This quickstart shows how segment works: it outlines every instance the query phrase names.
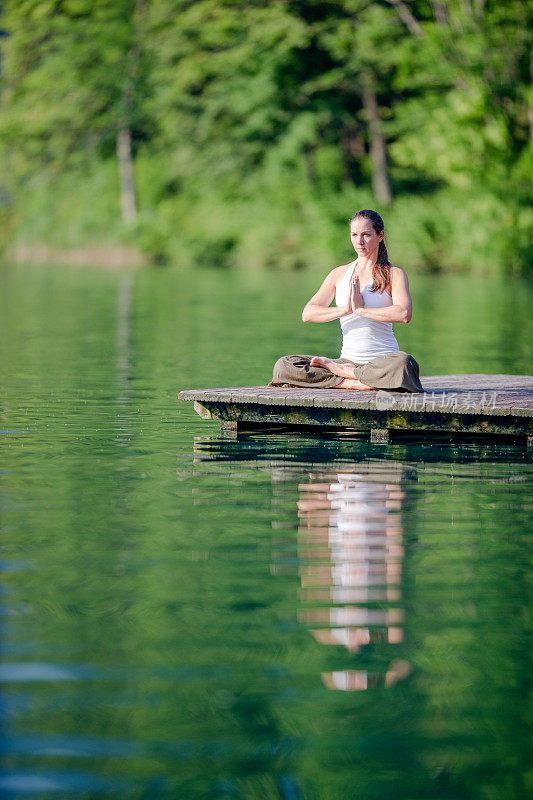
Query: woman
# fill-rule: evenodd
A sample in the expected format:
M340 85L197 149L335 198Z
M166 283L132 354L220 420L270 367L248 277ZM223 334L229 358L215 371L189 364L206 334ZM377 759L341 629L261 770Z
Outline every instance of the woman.
M412 315L412 306L407 277L404 271L389 262L384 240L384 223L379 214L371 210L360 210L350 220L351 241L357 254L356 260L331 271L316 294L307 303L302 314L303 322L326 322L339 319L343 336L343 343L340 358L301 356L284 356L276 362L271 386L287 386L365 390L382 389L415 392L423 391L419 377L419 366L412 356L400 350L392 329L392 322L408 323ZM336 307L329 306L335 297Z

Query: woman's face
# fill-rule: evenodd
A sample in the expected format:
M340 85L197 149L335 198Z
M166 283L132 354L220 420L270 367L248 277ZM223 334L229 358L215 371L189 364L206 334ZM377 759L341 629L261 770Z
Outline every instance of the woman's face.
M351 240L355 250L361 257L372 258L375 254L377 257L377 251L380 243L384 237L384 231L376 233L370 220L366 218L356 218L350 225L350 230Z

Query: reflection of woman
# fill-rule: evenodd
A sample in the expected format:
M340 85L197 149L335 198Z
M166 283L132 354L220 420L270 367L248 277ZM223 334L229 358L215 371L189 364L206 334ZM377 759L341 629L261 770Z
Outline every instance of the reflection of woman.
M392 322L410 322L412 306L407 277L404 271L389 262L384 240L384 223L377 211L361 210L355 214L350 223L351 241L358 255L356 260L331 271L316 294L309 300L302 313L303 322L326 322L339 319L343 335L341 358L334 359L306 356L284 356L275 363L272 386L298 386L320 388L365 389L376 388L414 392L422 391L418 364L412 356L400 350L392 329ZM335 297L336 307L329 307Z
M311 483L299 485L300 497L298 504L300 572L302 584L301 598L304 604L299 616L319 643L327 645L343 645L354 654L369 645L385 645L383 656L390 652L389 645L399 645L403 639L401 596L402 561L403 555L401 511L404 494L401 487L403 468L380 470L369 464L367 474L363 474L359 463L357 473L346 472L311 476ZM373 669L352 669L323 673L322 677L327 687L348 691L391 685L408 674L411 667L403 660L395 660L380 668L378 658Z

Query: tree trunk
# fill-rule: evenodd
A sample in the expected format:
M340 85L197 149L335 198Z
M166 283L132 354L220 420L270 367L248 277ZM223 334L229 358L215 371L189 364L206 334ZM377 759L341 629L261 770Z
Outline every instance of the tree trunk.
M314 162L313 157L313 149L308 145L304 145L303 154L304 158L305 168L308 180L311 185L316 185L317 181L317 176Z
M401 0L387 0L387 2L395 7L400 18L403 24L405 24L409 31L414 35L418 37L422 37L426 35L417 20L413 15L407 5Z
M392 199L392 194L389 181L386 158L386 144L382 130L379 108L374 90L367 85L363 90L363 103L368 122L370 137L370 154L372 165L372 184L374 194L379 202L389 204Z
M463 14L467 17L473 18L473 9L471 4L471 0L460 0L461 9Z
M447 9L444 3L437 0L431 0L431 4L437 24L441 27L447 27L448 23L448 18Z
M137 216L137 211L134 184L132 152L131 141L131 132L129 128L124 128L119 131L117 135L117 154L120 182L120 190L121 212L123 222L130 224L135 221Z
M530 134L530 139L533 140L533 103L528 99L528 115ZM533 83L533 48L530 52L530 74L531 80Z

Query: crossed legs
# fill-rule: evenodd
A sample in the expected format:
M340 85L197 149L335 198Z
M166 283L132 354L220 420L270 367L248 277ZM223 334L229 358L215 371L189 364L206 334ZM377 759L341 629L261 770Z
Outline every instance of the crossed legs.
M326 357L313 357L310 362L310 366L320 366L325 368L337 376L345 378L336 388L342 389L371 390L373 387L366 385L353 377L353 369L342 364L338 364L334 361Z

